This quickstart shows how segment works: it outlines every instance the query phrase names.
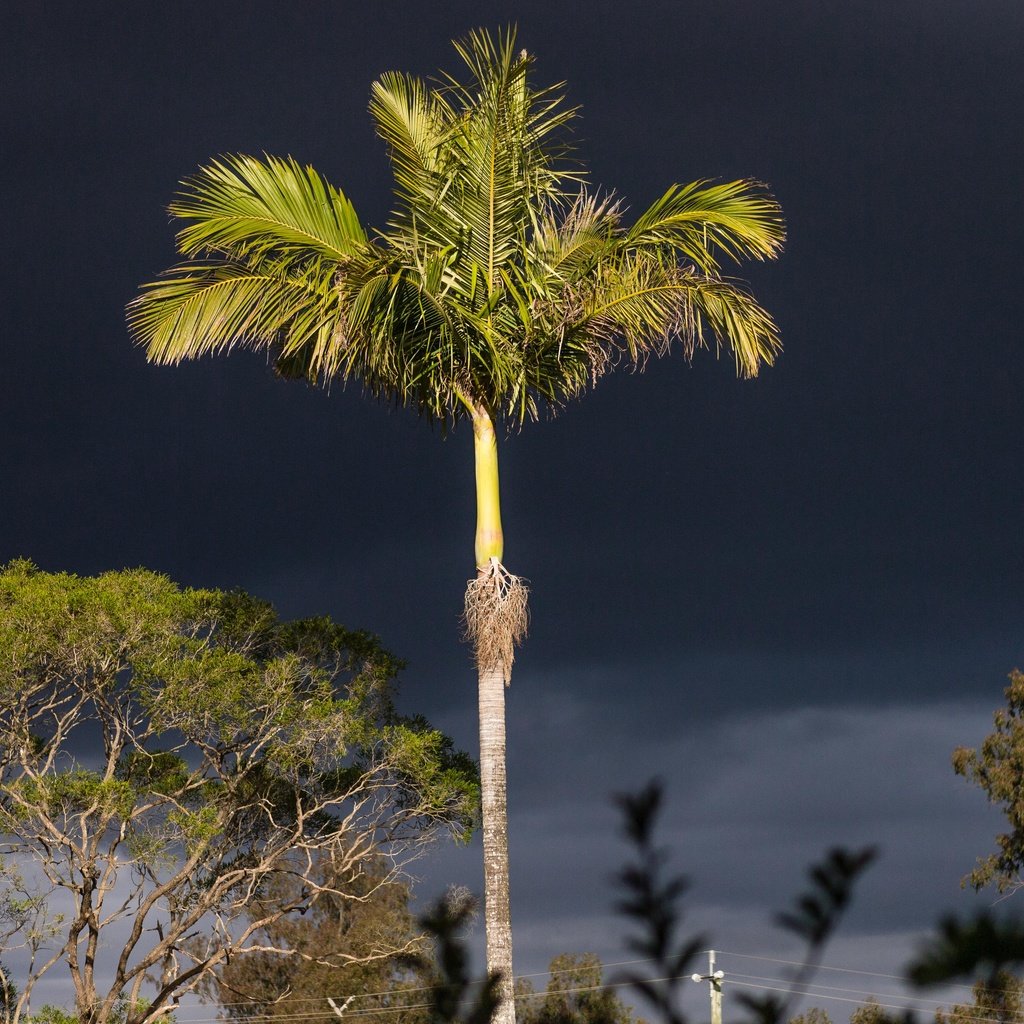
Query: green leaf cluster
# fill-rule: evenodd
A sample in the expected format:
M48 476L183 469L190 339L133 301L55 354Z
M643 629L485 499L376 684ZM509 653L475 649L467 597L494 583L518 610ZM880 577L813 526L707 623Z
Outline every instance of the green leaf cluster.
M402 954L426 952L410 908L412 895L405 881L392 877L391 866L380 857L368 857L358 863L358 870L336 873L325 859L315 864L316 880L331 887L333 894L308 910L302 899L303 880L299 876L278 875L249 907L248 917L255 922L275 907L300 905L300 909L260 930L260 942L295 951L295 955L282 956L260 951L234 957L203 985L202 994L221 1003L224 1019L245 1022L254 1018L290 1020L299 1004L308 1024L329 1024L337 1019L327 1002L328 996L342 1006L350 996L354 1001L345 1013L370 1024L400 1020L405 1024L426 1024L423 986L431 980L424 971L412 970ZM382 953L390 948L397 952L391 957Z
M955 750L952 759L954 771L982 789L990 802L1001 809L1010 828L996 837L997 851L978 860L976 867L963 881L978 890L993 882L1000 892L1017 889L1021 884L1021 874L1024 869L1024 673L1015 669L1009 676L1010 684L1005 690L1006 705L994 713L994 729L977 749L962 747Z
M594 953L579 954L562 954L553 958L549 965L549 980L545 993L536 993L528 979L521 979L516 986L516 1024L637 1024L633 1011L621 999L614 989L604 986L602 962Z
M238 592L180 589L164 577L139 569L84 579L67 573L48 574L21 560L0 569L0 835L46 841L47 822L96 857L100 838L151 864L184 851L208 850L216 863L206 866L207 880L218 876L217 863L234 863L292 828L326 836L343 831L349 793L372 786L402 819L404 836L441 823L463 838L474 823L479 796L475 764L421 718L400 716L393 703L394 677L402 665L369 633L349 631L325 618L282 622L267 603Z
M723 275L723 262L775 257L785 236L778 203L755 181L676 183L628 225L622 202L589 186L585 171L572 157L568 133L579 111L565 104L560 85L538 88L533 83L534 61L509 30L495 35L476 30L454 46L465 68L431 83L398 71L384 74L371 88L370 112L392 159L395 205L384 231L366 230L344 193L291 157L221 156L188 180L169 210L183 225L176 240L184 260L129 305L128 326L155 362L170 363L244 346L270 349L281 374L325 383L335 378L358 380L371 392L446 424L482 410L516 424L580 395L617 364L638 365L678 343L689 356L697 346L727 347L743 375L753 375L780 351L776 325L743 284Z
M57 819L65 819L73 815L94 813L106 818L117 816L126 819L130 816L136 800L136 789L126 781L104 778L97 772L76 768L67 771L57 772L38 778L22 778L8 784L9 794L19 797L15 814L22 819L31 812L26 808L36 808Z

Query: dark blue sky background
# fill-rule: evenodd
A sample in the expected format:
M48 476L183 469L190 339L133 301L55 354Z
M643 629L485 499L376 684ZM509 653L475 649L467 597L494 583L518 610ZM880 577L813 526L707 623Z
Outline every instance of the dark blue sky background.
M165 208L180 179L219 152L270 152L312 163L352 198L365 221L382 226L389 210L390 168L366 111L369 85L382 71L455 68L449 40L471 28L517 21L542 83L567 79L569 100L583 106L577 145L595 180L642 208L674 181L751 176L768 182L786 211L791 239L780 261L740 270L781 325L785 352L777 366L746 383L708 352L611 378L557 419L532 424L502 445L507 565L532 580L533 629L508 696L514 910L519 970L540 971L556 952L590 949L617 959L618 925L609 924L606 879L622 855L607 795L661 774L670 786L666 827L695 883L695 917L731 952L782 957L788 948L769 932L770 913L797 887L803 865L833 841L878 841L883 851L834 964L894 974L916 934L944 908L971 906L957 886L1000 823L948 768L952 746L981 740L1009 669L1024 661L1024 501L1020 407L1024 381L1024 292L1020 279L1024 10L1017 0L658 3L343 3L41 3L0 14L3 400L0 404L0 555L84 573L142 563L187 584L249 588L291 615L326 613L376 632L409 663L402 699L475 747L475 679L457 635L462 588L472 569L472 463L469 431L449 435L339 387L329 395L276 381L259 354L170 368L150 368L124 331L123 305L175 257ZM479 889L478 851L440 854L426 869L425 889L459 881ZM726 972L761 974L736 957Z

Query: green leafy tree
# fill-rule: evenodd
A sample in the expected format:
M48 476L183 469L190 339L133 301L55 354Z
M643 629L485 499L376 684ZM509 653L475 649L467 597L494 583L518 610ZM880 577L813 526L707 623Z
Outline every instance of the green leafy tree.
M409 957L425 954L426 939L409 910L410 889L378 854L361 861L358 872L335 879L332 864L323 858L316 864L316 877L327 891L315 907L282 916L261 927L257 940L276 949L288 949L292 955L257 952L243 954L222 965L203 987L203 997L220 1002L224 1016L237 1021L293 1020L298 1012L308 1024L331 1024L338 1021L328 999L366 1024L386 1024L397 1019L414 1024L424 1024L427 1019L424 991L433 979L425 970L410 970ZM306 883L302 877L282 875L274 879L247 909L250 920L264 920L277 905L295 906Z
M0 949L29 951L12 1024L27 1013L31 991L42 976L59 969L71 975L77 1024L144 1024L167 1014L173 1003L233 957L254 949L341 966L347 956L298 951L267 939L277 920L358 893L368 858L378 856L383 886L406 859L443 833L466 837L477 812L478 790L473 764L423 721L397 715L390 694L399 664L368 634L348 631L326 619L282 622L268 604L241 593L180 589L165 578L141 569L88 578L42 573L23 560L0 569L0 856L26 870L7 873L0 887ZM71 907L64 919L49 912L56 903ZM323 862L331 863L330 877L316 873Z
M65 915L51 912L46 892L27 879L21 866L14 860L0 856L0 950L7 953L20 953L25 963L20 974L33 978L38 966L47 959L51 942L60 932L65 920ZM4 1024L16 1024L27 1006L33 985L31 981L19 991L13 980L12 971L0 961L0 996L2 1003ZM0 813L2 813L2 796L0 796Z
M854 1010L850 1016L850 1024L890 1024L893 1018L880 1004L876 999L872 998Z
M968 1004L957 1004L947 1009L938 1010L935 1015L935 1024L1019 1024L1024 1017L1024 980L1006 971L997 972L993 979L977 981L973 987L973 1002Z
M964 747L955 749L952 760L954 772L981 787L990 802L1002 809L1010 828L996 837L997 852L978 859L977 866L963 881L978 890L993 882L1000 892L1016 891L1022 884L1021 872L1024 867L1024 674L1015 669L1009 676L1010 684L1005 690L1006 706L994 712L994 730L977 750Z
M594 953L562 954L553 958L549 966L550 978L544 993L536 993L528 979L520 979L516 987L517 1019L521 1024L635 1024L636 1020L632 1011L619 997L615 990L605 986L601 961Z
M827 1011L818 1007L812 1007L789 1019L789 1024L832 1024L831 1018Z
M465 622L478 667L487 954L489 968L502 973L503 1022L513 1019L505 777L505 687L527 622L525 585L504 568L496 432L500 423L513 428L586 392L607 370L624 365L638 367L678 345L687 356L700 346L729 349L742 375L754 375L780 349L775 324L742 284L722 274L723 261L776 256L785 234L778 204L751 181L674 185L629 224L619 199L590 188L580 162L569 159L565 130L577 114L562 101L561 87L535 88L532 56L518 49L511 30L496 37L478 31L455 45L467 75L444 75L436 86L400 72L384 74L372 87L370 110L394 164L395 204L385 232L369 233L343 192L291 158L224 156L199 171L170 209L183 226L176 239L185 261L145 289L128 309L129 327L153 361L167 364L245 346L268 349L281 375L320 382L356 378L372 394L412 408L447 427L468 420L473 429L477 496L476 575L466 586Z
M74 1013L65 1008L51 1004L45 1004L37 1012L33 1013L30 1019L30 1024L81 1024L81 1019ZM133 1008L126 1002L122 1001L115 1006L110 1018L111 1024L124 1024ZM162 1024L175 1024L176 1016L172 1013L166 1013L161 1016ZM143 999L134 1008L136 1017L147 1009L149 1004Z

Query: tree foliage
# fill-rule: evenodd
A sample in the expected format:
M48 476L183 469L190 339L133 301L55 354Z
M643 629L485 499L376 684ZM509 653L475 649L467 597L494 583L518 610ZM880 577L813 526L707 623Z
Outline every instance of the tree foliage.
M7 1024L12 1020L18 1002L18 990L12 979L10 972L4 963L0 960L0 1022Z
M370 112L392 159L395 205L385 231L375 235L364 226L346 195L313 169L288 158L225 155L198 171L169 209L182 225L176 241L184 262L144 289L128 310L129 327L153 360L168 363L248 345L272 350L280 373L311 379L355 378L371 391L443 422L474 416L478 409L516 423L580 395L617 364L639 364L679 343L688 354L698 345L725 346L745 376L772 360L780 347L774 322L742 284L722 274L722 263L776 256L785 233L778 203L756 181L675 184L628 224L623 203L588 186L582 164L570 156L566 133L579 112L564 102L561 86L538 87L533 83L534 60L508 31L493 36L480 30L455 43L463 74L444 74L436 85L405 73L387 72L371 88Z
M994 731L986 737L978 750L962 747L954 751L952 761L954 772L981 787L990 802L999 807L1007 819L1009 830L996 836L997 852L979 859L975 868L963 881L978 890L993 882L1001 893L1021 888L1024 865L1024 673L1015 670L1009 675L1010 685L1005 689L1006 705L994 713Z
M617 875L622 898L616 907L636 927L636 933L627 939L627 948L652 965L649 971L627 973L626 980L654 1011L657 1019L665 1024L686 1024L687 1018L681 1009L681 990L689 980L696 957L708 945L704 935L688 936L682 933L682 899L688 888L686 879L666 872L667 851L655 844L655 826L662 802L661 784L653 782L640 792L619 798L627 838L634 848L635 859ZM793 1016L795 1005L814 975L824 949L848 907L856 881L876 856L873 847L855 851L833 848L821 862L808 868L809 887L796 899L794 909L777 915L777 923L806 942L806 953L785 997L740 995L736 1000L761 1024L781 1024Z
M544 993L537 993L528 979L521 979L516 985L516 1017L518 1024L634 1024L635 1018L632 1011L620 998L614 989L605 986L601 961L594 953L579 954L562 954L553 958L549 966L550 978Z
M890 1016L875 998L871 999L857 1007L850 1015L850 1024L889 1024Z
M288 913L310 911L358 890L369 857L384 857L382 883L426 842L442 833L468 834L479 793L473 764L424 721L397 715L391 696L399 664L368 634L346 630L325 618L284 623L266 603L239 592L183 589L144 569L91 577L44 573L21 560L0 569L0 852L9 866L0 896L0 933L5 951L17 950L25 966L14 1022L25 1013L35 982L58 966L70 972L80 1024L109 1024L125 1006L125 1024L152 1021L231 957L252 950L340 964L346 958L274 944L267 932Z
M819 1007L811 1007L795 1016L790 1018L789 1024L833 1024L832 1020L827 1011Z
M1024 1017L1024 980L1006 971L1000 971L990 980L980 980L975 983L972 990L973 1000L970 1004L956 1004L947 1009L939 1010L935 1016L935 1024L1019 1024Z
M365 859L356 878L332 880L330 863L320 860L316 866L316 880L327 887L326 895L311 909L302 908L261 927L259 941L272 947L293 950L296 955L286 957L262 951L245 953L222 965L203 987L203 997L220 1003L224 1016L233 1021L291 1019L299 1012L308 1024L329 1024L338 1020L327 999L354 1013L363 1024L383 1024L395 1020L398 1009L403 1023L422 1024L426 1021L425 989L432 979L429 972L410 968L410 957L426 953L426 938L409 909L410 889L378 854ZM278 876L248 909L249 919L262 920L278 905L294 906L306 881L296 876Z

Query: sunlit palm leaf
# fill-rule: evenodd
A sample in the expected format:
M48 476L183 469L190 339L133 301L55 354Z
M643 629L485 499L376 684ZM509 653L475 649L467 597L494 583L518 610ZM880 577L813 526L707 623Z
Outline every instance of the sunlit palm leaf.
M257 269L245 264L234 263L190 264L171 270L165 278L148 286L128 307L128 323L133 334L146 348L151 361L173 364L210 353L230 351L233 347L267 347L281 344L287 349L327 347L338 316L337 296L312 274L304 277L277 273L273 267Z
M446 182L443 141L449 132L453 115L445 100L414 76L393 72L384 75L371 86L370 111L376 122L378 134L388 144L400 207L392 221L392 227L401 232L414 233L416 220L426 211L436 208L439 195Z
M549 142L549 136L574 117L574 111L563 108L557 89L535 92L527 81L533 59L515 51L514 35L508 32L496 42L484 33L472 33L466 41L454 44L469 67L473 79L466 86L451 78L447 85L459 112L445 141L447 183L436 210L450 226L444 240L460 253L463 279L457 286L463 297L480 294L480 302L491 302L500 284L500 270L522 261L526 237L544 203L560 196L574 176L555 166L565 147Z
M747 180L712 185L702 182L673 186L637 220L626 236L629 245L640 246L661 245L677 251L706 273L717 269L716 249L736 261L746 257L765 259L778 255L785 235L784 222L777 202L756 183Z
M332 187L311 167L302 167L292 158L283 159L267 156L262 161L247 155L221 157L185 183L187 190L168 207L172 214L188 223L177 235L179 251L190 257L219 252L233 258L250 260L296 253L344 258L366 242L366 235L350 202L340 191Z
M577 279L586 275L592 268L597 267L614 252L616 235L621 217L618 205L611 197L599 198L584 191L580 193L566 209L547 206L538 220L527 253L530 274L560 281Z
M688 289L692 312L698 327L698 337L703 345L703 324L711 329L718 348L724 348L732 353L739 375L746 377L756 376L762 365L772 365L782 349L777 327L771 316L740 283L710 279L701 279L698 275Z
M725 347L733 354L740 374L753 377L762 364L771 364L780 350L777 329L769 314L737 283L671 265L639 262L626 266L618 277L606 277L603 287L597 290L579 327L639 365L650 355L665 355L676 342L687 356L708 343L705 331L709 331L717 347Z

